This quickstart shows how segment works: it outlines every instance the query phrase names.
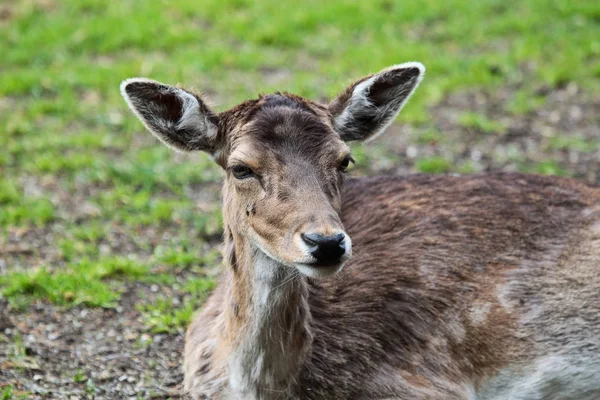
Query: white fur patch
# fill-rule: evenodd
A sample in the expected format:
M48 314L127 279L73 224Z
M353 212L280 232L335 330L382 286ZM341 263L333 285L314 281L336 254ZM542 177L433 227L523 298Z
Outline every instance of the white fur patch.
M177 88L173 88L178 97L182 100L183 107L182 116L177 124L177 129L189 129L200 130L209 139L215 138L217 134L217 130L215 126L207 120L206 115L200 113L200 104L195 96L183 90Z
M351 123L353 112L357 109L371 108L374 107L368 99L366 94L378 75L376 75L358 84L354 89L351 97L346 108L343 111L336 119L336 125L344 127Z
M251 322L245 328L228 362L230 389L244 399L258 399L258 393L262 393L260 398L265 400L280 398L281 383L291 376L295 375L300 359L299 352L303 352L303 348L295 348L290 344L290 339L294 333L281 326L279 322L273 321L278 317L277 313L288 312L290 305L288 304L290 291L298 290L297 273L285 266L278 263L260 251L257 251L253 268L254 272L252 298L254 308ZM269 388L273 388L272 397L268 395ZM299 321L296 325L304 327L304 324Z
M477 400L590 400L600 399L600 360L578 355L569 356L569 354L548 356L537 360L534 364L517 368L511 368L500 371L498 375L480 387L477 394Z
M475 303L471 309L469 315L469 319L472 325L478 326L484 323L487 319L488 315L491 310L491 303Z

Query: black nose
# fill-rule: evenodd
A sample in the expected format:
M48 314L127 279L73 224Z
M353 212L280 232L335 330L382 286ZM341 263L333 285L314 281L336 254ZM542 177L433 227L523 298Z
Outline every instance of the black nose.
M345 239L344 232L329 236L325 236L317 233L308 233L300 235L307 245L312 256L316 259L319 264L324 264L324 265L337 263L346 251L344 239Z

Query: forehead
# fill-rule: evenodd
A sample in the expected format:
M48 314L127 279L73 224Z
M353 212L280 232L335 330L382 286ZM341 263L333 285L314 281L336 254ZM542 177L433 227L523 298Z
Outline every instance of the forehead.
M348 148L331 126L326 112L319 106L308 102L300 98L291 97L286 95L275 94L261 97L254 111L235 136L232 145L232 154L243 152L252 152L253 157L270 154L277 156L290 156L321 157L325 154L334 154L348 151Z

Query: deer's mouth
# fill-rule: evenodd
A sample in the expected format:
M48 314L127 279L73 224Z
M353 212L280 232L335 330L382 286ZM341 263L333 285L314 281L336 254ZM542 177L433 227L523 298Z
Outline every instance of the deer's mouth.
M297 270L302 274L308 277L315 278L320 278L334 275L340 272L343 268L345 261L334 264L329 264L325 265L317 263L298 263L294 265Z

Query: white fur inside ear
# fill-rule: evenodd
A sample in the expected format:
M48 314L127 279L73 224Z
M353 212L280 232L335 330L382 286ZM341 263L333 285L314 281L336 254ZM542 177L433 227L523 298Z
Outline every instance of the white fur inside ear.
M174 87L175 92L182 102L182 115L177 124L177 129L199 129L209 139L213 139L217 134L217 129L212 123L208 121L207 117L200 112L200 104L195 96L183 90Z
M336 119L336 125L342 129L353 123L353 116L357 113L361 114L368 113L384 113L389 115L384 124L379 127L376 132L372 133L366 140L367 142L373 140L383 133L388 126L394 121L399 113L410 98L422 80L425 74L425 66L419 62L407 62L391 66L374 75L368 79L356 85L352 92L352 94L347 106L344 110ZM375 105L371 103L368 97L370 89L374 82L378 79L380 75L395 70L411 69L409 68L416 68L420 71L413 86L400 103L391 102L390 106L377 108Z
M356 110L374 108L374 105L368 100L367 96L368 90L372 85L377 76L374 76L358 84L354 89L348 104L340 115L336 119L336 125L342 129L343 129L352 123L353 115Z

